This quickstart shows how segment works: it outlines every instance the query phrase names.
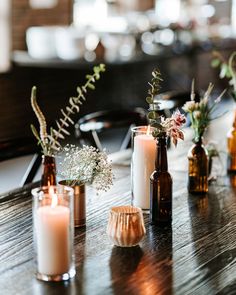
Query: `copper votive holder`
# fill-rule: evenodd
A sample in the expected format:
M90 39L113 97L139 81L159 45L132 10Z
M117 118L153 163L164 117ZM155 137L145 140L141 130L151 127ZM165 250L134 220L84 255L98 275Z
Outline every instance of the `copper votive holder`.
M107 233L110 239L116 246L125 247L132 247L137 245L141 241L144 236L146 232L143 219L143 214L141 208L137 207L129 206L119 206L117 207L112 207L109 213L109 219L107 229Z
M74 223L75 227L80 227L85 226L86 222L86 206L85 189L85 185L75 185L74 187L73 185L74 191Z
M85 184L75 184L69 186L74 189L74 226L77 227L81 227L86 225L86 191ZM61 185L66 185L68 182L65 180L63 180L58 183Z

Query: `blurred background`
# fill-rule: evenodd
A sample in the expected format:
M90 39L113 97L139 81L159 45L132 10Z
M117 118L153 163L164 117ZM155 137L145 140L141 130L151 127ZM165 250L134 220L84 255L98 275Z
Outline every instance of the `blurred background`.
M217 88L224 88L218 78L218 71L211 68L210 63L212 56L212 50L216 49L222 52L226 57L235 49L236 21L236 0L228 0L94 0L0 0L0 34L1 38L0 63L0 141L23 136L31 136L30 123L36 121L30 105L30 92L33 85L38 86L38 99L49 120L53 121L58 115L60 107L64 106L69 97L76 94L76 86L83 82L85 74L91 71L93 65L103 61L107 66L107 70L98 84L96 91L89 95L88 101L81 109L81 115L87 113L109 108L130 107L140 106L147 107L145 100L152 69L158 66L163 74L164 81L162 87L162 91L173 90L189 90L192 77L195 77L198 88L206 88L209 81L216 82Z
M227 85L227 81L219 80L218 70L211 68L212 50L218 50L227 58L236 47L236 0L97 0L0 0L0 148L5 142L26 138L32 138L30 123L38 125L30 104L31 86L36 85L38 89L38 101L51 125L59 115L60 109L66 105L70 96L76 95L76 87L84 82L85 74L89 73L94 65L102 62L106 64L107 70L97 84L96 90L90 93L78 116L105 109L147 107L145 100L152 69L159 66L164 80L161 91L180 90L189 92L192 78L196 79L197 89L205 89L210 81L216 84L216 89L220 91Z

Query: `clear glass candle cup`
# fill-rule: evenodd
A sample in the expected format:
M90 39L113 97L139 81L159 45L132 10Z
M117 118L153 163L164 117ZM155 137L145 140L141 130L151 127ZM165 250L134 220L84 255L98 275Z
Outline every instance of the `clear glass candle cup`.
M109 213L109 217L107 229L107 233L110 239L114 245L121 247L132 247L138 245L144 236L146 232L143 219L143 214L141 208L130 206L119 206L117 207L112 207Z
M132 205L135 206L140 207L144 212L148 213L150 209L150 177L155 169L156 145L156 141L151 134L153 128L149 126L139 126L131 128L132 159L131 162L131 185L132 201Z
M46 281L61 281L70 279L75 275L74 256L74 219L73 214L74 210L73 189L65 186L60 185L58 186L46 186L39 188L32 189L33 201L33 213L34 235L34 245L36 257L36 262L37 268L36 277L41 280Z

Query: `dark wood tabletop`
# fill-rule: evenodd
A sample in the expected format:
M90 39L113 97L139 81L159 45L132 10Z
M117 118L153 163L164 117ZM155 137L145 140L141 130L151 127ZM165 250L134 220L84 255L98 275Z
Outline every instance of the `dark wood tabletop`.
M75 230L75 248L76 276L68 282L51 283L39 281L34 277L35 270L32 231L32 199L30 191L35 184L26 186L20 189L0 196L0 294L34 295L51 294L132 294L136 295L173 294L183 295L188 294L236 294L236 176L230 176L217 172L223 176L218 175L217 180L210 184L209 193L204 196L192 196L188 194L186 186L187 182L187 162L186 151L192 143L186 142L178 147L174 152L172 148L169 153L169 161L170 171L174 179L173 198L173 220L171 228L160 228L149 224L149 214L144 215L147 233L140 245L133 248L120 248L112 245L107 236L106 231L109 208L118 205L130 204L131 200L130 183L130 166L121 164L114 164L114 172L116 177L113 188L103 195L98 196L89 188L87 192L87 227Z

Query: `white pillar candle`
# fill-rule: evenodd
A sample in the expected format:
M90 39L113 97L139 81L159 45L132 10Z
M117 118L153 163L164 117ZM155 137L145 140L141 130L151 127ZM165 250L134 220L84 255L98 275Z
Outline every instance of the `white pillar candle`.
M38 208L37 210L35 219L36 223L37 246L38 260L38 269L39 273L43 274L52 275L56 275L66 273L69 271L70 267L71 250L70 247L70 212L68 207L58 205L53 207L51 206L43 206Z
M143 209L150 209L150 176L155 168L156 144L156 142L152 135L145 134L141 134L134 137L133 151L132 166L132 179L133 201L133 205L139 207Z

